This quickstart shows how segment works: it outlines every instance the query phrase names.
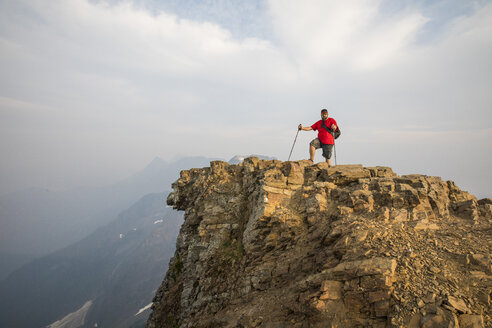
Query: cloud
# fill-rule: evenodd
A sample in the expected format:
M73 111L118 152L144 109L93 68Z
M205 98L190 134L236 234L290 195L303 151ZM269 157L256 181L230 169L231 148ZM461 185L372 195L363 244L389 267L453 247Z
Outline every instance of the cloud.
M82 0L68 1L27 1L38 19L31 17L23 17L20 24L8 24L9 18L4 16L5 20L2 29L8 38L13 39L30 54L38 58L42 58L44 64L56 68L100 76L115 76L137 82L158 76L167 80L212 79L235 84L245 80L250 83L252 73L259 80L265 80L265 85L283 83L277 78L283 70L281 56L267 41L253 38L234 40L228 31L214 23L189 21L163 12L154 15L129 3L110 5L104 2L95 4ZM230 70L230 65L236 65L235 69ZM24 8L14 8L22 12ZM251 67L256 67L255 71L251 72Z
M447 21L429 42L425 34L436 20L420 4L385 12L383 1L318 1L270 0L258 26L270 26L272 33L263 31L255 36L251 27L243 34L225 28L232 19L207 19L232 11L214 7L213 15L198 17L200 9L187 17L162 10L149 10L132 2L74 1L8 0L0 2L0 108L2 135L0 152L11 155L3 158L0 167L2 177L21 161L25 168L55 175L60 161L67 157L78 164L89 158L93 168L116 175L141 167L157 155L167 157L179 154L231 157L238 153L260 153L286 159L298 123L309 124L318 119L320 107L328 107L344 130L339 152L352 161L377 162L390 143L398 166L408 160L408 154L399 145L418 140L440 147L451 131L481 130L487 136L491 130L484 130L491 118L492 54L492 4L481 4L472 11ZM490 146L490 138L474 138L482 162L490 163L491 155L483 155ZM293 155L302 158L306 153L305 144L315 135L303 133ZM443 165L430 151L426 164L438 173ZM372 151L366 154L361 147L369 141ZM217 2L216 6L229 6L230 2Z
M386 64L413 43L416 34L427 21L419 12L410 12L388 17L381 14L378 10L381 1L310 1L301 6L296 0L287 1L273 0L269 2L276 33L281 43L294 58L300 66L310 66L314 69L326 67L331 68L341 65L357 70L374 69Z

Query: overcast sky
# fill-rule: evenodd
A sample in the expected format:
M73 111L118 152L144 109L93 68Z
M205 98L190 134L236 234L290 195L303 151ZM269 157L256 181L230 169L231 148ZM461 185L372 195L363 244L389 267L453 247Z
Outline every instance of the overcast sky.
M299 123L310 125L318 120L320 109L327 108L343 130L336 147L338 164L390 165L397 174L417 173L441 176L480 197L492 197L492 127L492 2L467 0L403 1L304 1L292 0L244 1L140 0L136 1L58 0L0 0L0 194L34 186L57 189L108 183L138 171L157 156L169 161L184 156L220 157L227 160L237 154L263 154L287 160ZM307 158L309 142L317 133L303 131L299 133L292 159Z

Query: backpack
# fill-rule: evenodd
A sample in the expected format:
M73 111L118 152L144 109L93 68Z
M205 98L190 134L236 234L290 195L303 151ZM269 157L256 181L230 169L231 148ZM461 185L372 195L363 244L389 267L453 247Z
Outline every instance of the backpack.
M321 127L327 130L334 138L335 139L337 139L341 134L340 128L338 126L338 129L334 131L333 130L328 128L325 124L323 120L322 119Z

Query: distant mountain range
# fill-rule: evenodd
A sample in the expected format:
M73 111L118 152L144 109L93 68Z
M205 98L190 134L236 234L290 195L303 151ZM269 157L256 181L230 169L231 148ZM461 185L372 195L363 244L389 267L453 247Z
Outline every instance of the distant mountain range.
M6 195L0 197L0 281L5 278L13 271L31 260L67 246L87 236L97 228L103 226L116 218L117 214L148 193L163 192L171 189L171 183L179 177L180 170L207 166L215 158L197 157L187 157L169 163L157 157L139 173L119 182L102 188L79 188L62 192L55 192L44 189L32 189Z
M146 321L149 310L139 311L151 303L156 290L162 280L175 247L176 237L183 221L182 213L165 206L166 194L158 193L146 195L127 210L121 213L116 220L100 228L79 242L25 265L0 284L0 327L44 327L52 323L51 328L92 327L96 324L100 327L129 327Z

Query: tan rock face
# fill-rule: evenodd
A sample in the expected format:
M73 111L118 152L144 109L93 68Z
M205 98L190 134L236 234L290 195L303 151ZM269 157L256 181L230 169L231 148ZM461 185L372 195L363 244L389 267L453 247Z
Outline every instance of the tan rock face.
M168 204L185 211L185 220L177 241L177 249L163 283L155 296L153 310L146 327L460 327L489 327L491 323L491 296L492 200L480 200L456 187L453 182L421 175L398 176L386 167L365 168L360 165L346 165L328 168L326 163L263 161L249 157L243 164L233 165L217 161L207 168L182 171L168 199Z

